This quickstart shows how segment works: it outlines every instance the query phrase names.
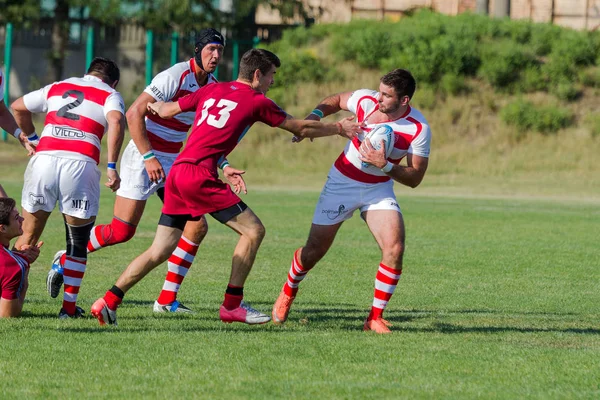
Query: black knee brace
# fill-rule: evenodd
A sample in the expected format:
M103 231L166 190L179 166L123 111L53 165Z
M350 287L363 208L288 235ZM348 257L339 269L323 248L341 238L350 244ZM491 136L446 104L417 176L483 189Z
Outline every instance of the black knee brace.
M94 221L88 224L79 226L70 225L65 222L66 236L66 253L68 256L86 259L87 257L87 246L90 236L90 232L94 225Z

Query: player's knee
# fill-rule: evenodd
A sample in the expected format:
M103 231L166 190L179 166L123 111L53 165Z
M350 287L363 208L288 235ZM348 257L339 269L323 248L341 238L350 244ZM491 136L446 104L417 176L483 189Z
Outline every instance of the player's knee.
M397 243L384 247L382 251L382 257L390 266L394 268L399 265L402 266L402 260L404 252L404 245L401 243Z
M193 242L193 243L200 244L208 232L208 225L204 217L199 220L193 224L195 225L190 225L190 222L187 223L184 229L183 233L183 237ZM189 226L192 226L192 229L189 228Z
M266 233L266 229L264 225L259 221L259 222L253 225L248 231L246 235L250 241L251 241L257 245L261 243L264 238Z
M110 228L110 232L107 232L106 241L113 245L115 244L122 243L129 241L135 234L136 230L136 226L120 220L114 217L110 225L105 226Z
M65 221L66 235L66 240L67 244L66 249L66 254L73 257L83 258L83 259L87 258L87 245L93 225L93 222L83 225L78 226L67 224Z

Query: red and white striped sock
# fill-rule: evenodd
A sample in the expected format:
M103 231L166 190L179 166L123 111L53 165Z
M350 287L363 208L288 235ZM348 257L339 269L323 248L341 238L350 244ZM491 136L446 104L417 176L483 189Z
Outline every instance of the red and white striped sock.
M66 256L63 268L64 270L63 274L64 278L64 289L63 304L62 306L69 315L73 315L75 312L76 303L79 291L84 274L85 274L87 259L85 258Z
M402 273L402 269L396 270L389 267L380 262L375 282L374 298L372 308L368 318L370 320L382 317L383 312L387 305L395 290Z
M293 297L295 296L298 290L299 283L303 280L310 269L306 269L301 265L300 256L300 248L295 251L291 265L288 275L287 280L283 288L286 295Z
M199 244L194 243L182 236L176 249L168 260L168 270L162 290L158 298L158 303L163 305L170 304L176 300L177 294L181 284L193 262L193 261L198 250Z

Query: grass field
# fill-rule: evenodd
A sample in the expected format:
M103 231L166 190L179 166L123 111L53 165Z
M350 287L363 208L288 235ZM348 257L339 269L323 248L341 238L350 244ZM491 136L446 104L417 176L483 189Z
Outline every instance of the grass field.
M372 301L373 286L379 255L373 239L357 215L343 227L329 255L306 277L285 327L228 325L220 323L217 312L226 286L236 235L209 218L210 231L181 289L180 298L196 315L153 315L151 307L162 286L166 266L159 267L129 293L119 311L119 327L104 329L91 317L82 320L60 321L56 318L61 303L45 294L44 278L54 252L64 246L64 229L59 214L52 216L43 238L46 242L39 260L32 267L24 318L0 321L0 399L46 398L321 398L505 398L600 398L600 246L600 209L597 203L572 198L565 202L540 198L481 198L437 195L419 196L419 188L407 196L408 188L395 187L406 220L408 237L404 274L385 315L394 325L393 335L383 336L362 332L362 324ZM247 300L261 311L269 311L285 279L293 251L305 241L318 191L251 188L245 199L263 220L268 232L245 290ZM88 311L93 301L109 289L127 263L151 243L161 205L152 200L135 238L126 244L91 254L78 303ZM2 183L10 194L17 196L24 162L3 158ZM99 222L109 222L112 209L112 196L104 189Z

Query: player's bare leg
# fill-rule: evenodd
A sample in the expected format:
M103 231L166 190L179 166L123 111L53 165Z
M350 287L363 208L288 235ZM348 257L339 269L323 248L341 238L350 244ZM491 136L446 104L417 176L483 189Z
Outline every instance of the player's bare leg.
M123 197L117 195L113 209L114 216L112 221L108 224L93 226L90 233L87 244L87 252L91 253L106 247L126 242L131 239L134 235L145 208L146 200L135 200ZM52 265L48 273L46 284L47 290L52 298L57 297L63 284L64 277L63 276L66 253L64 249L55 254Z
M274 324L283 324L287 319L292 304L296 296L299 285L306 275L325 255L332 245L336 235L343 222L333 225L320 225L312 224L308 239L304 247L297 249L293 257L287 279L274 305L272 312L272 316Z
M105 296L97 300L92 306L91 312L99 321L101 325L110 324L116 325L116 309L120 304L126 292L157 266L166 261L176 247L182 233L180 229L159 224L152 245L143 253L131 262L112 288L106 292ZM204 229L205 222L202 218L200 221L188 221L186 225L190 224L198 229Z
M258 250L265 234L265 230L264 226L258 217L254 214L250 208L246 208L243 212L226 222L226 225L238 233L240 237L233 254L231 275L223 304L220 308L220 319L224 322L228 323L233 322L242 322L250 324L259 324L268 322L271 319L266 315L254 309L247 304L243 302L243 287L253 265Z
M402 262L405 244L405 229L402 214L392 210L373 210L364 212L363 216L381 251L382 255L375 281L374 299L371 311L364 324L364 330L374 331L381 334L390 333L389 322L383 319L383 312L397 285L402 273Z
M24 245L35 245L41 236L51 213L41 210L31 213L23 209L22 214L24 220L22 225L23 233L17 240L14 247L19 250Z

